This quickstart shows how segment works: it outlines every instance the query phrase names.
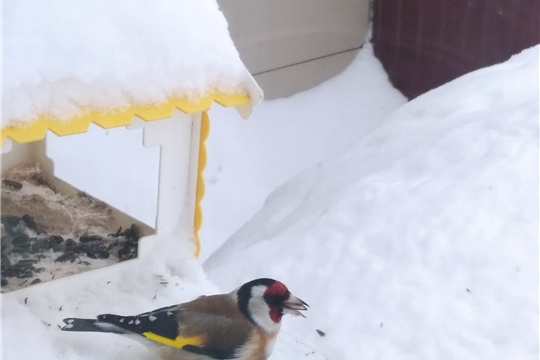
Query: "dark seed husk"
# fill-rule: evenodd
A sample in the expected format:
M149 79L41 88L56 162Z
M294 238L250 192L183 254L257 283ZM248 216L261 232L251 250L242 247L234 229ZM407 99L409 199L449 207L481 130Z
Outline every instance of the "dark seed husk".
M11 262L5 253L2 253L1 260L1 269L4 269L10 266L11 264Z
M41 282L41 279L37 278L33 280L30 284L31 285L33 285Z
M36 253L40 251L44 251L49 250L52 246L51 241L50 243L49 239L41 239L32 244L30 252L31 251L32 253Z
M79 261L78 264L81 265L85 265L90 266L91 264L87 261Z
M108 259L110 255L110 253L108 251L100 249L95 250L95 251L99 258L104 259Z
M105 250L99 249L91 249L87 248L86 251L88 257L94 259L105 259L109 258L109 252Z
M23 244L27 244L29 240L29 236L25 233L19 233L15 235L14 235L12 239L12 242L15 246L19 246Z
M3 276L10 277L16 277L20 278L31 277L33 276L32 273L35 268L33 265L21 266L17 266L17 264L15 264L3 269L2 274Z
M36 181L39 185L48 187L52 189L52 187L49 183L43 176L44 175L37 173L39 174L36 174L32 175L32 179Z
M80 242L82 243L86 243L94 241L101 241L102 239L102 237L98 235L91 235L89 236L81 236L79 239Z
M19 190L22 189L23 185L22 183L12 180L7 179L3 179L2 181L2 185L3 185L10 188L15 190Z
M88 246L84 245L78 245L71 247L67 250L70 251L71 251L79 255L83 255L84 254L88 256L88 251L92 252L92 251ZM90 255L89 257L91 257Z
M7 248L8 246L12 244L13 240L12 236L8 235L7 235L3 237L2 236L1 242L1 246L2 250Z
M51 235L49 238L51 242L52 243L59 244L63 242L64 240L62 236L56 235Z
M86 251L87 258L88 257L92 259L98 259L98 255L92 250L87 248Z
M57 244L53 244L52 247L53 252L63 252L64 250L61 246Z
M122 226L120 226L116 232L117 233L112 234L114 233L109 234L110 237L118 237L123 235L122 230Z
M7 255L11 254L12 250L13 252L14 246L14 245L10 244L12 245L7 246L6 248L2 248L1 251L2 255L8 256Z
M136 224L132 224L130 228L131 237L133 240L137 242L139 240L140 236L140 232L138 227Z
M137 247L130 246L126 246L118 250L118 255L119 261L122 261L130 259L137 257Z
M127 256L129 252L128 248L122 247L124 248L119 249L117 253L118 258L122 259L123 258Z
M115 240L113 241L115 242L110 243L106 248L106 250L110 251L110 250L119 245L119 240L117 239Z
M39 262L37 261L39 260L31 259L24 259L26 260L21 260L17 262L14 266L23 267L33 265Z
M20 218L15 216L1 216L1 222L9 233L13 234L13 228L17 227L19 224Z
M17 275L15 275L19 278L29 278L33 277L33 273L32 269L28 269L27 271L21 272Z
M23 254L27 253L30 249L30 243L25 243L27 244L17 245L19 246L14 246L11 252L14 253L19 254Z
M77 244L74 239L69 238L68 239L67 238L63 244L64 248L67 249L71 247L76 246Z
M58 257L55 261L56 262L64 262L69 260L72 262L76 259L77 255L74 251L66 251L65 253Z
M36 233L40 233L40 231L33 217L28 214L26 214L22 216L22 219L26 226L30 229L36 232Z

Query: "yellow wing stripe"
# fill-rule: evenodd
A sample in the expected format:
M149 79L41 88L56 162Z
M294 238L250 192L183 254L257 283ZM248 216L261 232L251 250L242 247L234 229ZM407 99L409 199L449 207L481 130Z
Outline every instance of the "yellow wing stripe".
M204 336L200 336L186 337L180 335L173 340L156 334L151 332L144 332L143 335L147 338L161 344L177 348L182 348L187 345L200 346L204 345L205 341L206 340Z

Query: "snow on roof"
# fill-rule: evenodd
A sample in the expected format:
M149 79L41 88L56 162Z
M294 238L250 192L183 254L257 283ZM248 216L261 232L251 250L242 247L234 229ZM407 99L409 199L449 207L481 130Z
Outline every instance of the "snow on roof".
M197 101L212 94L245 94L245 68L229 35L226 21L215 0L163 0L159 1L141 0L136 2L125 0L112 1L102 0L83 1L55 0L31 0L25 1L5 0L3 4L3 26L2 83L3 127L20 122L32 122L44 116L56 120L66 120L90 111L121 111L131 107L161 104L180 98Z

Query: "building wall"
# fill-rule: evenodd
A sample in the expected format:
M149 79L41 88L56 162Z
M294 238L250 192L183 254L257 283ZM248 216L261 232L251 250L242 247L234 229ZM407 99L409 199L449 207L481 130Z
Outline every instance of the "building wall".
M230 32L244 62L264 91L266 99L290 95L316 85L343 70L352 60L356 52L362 45L367 35L369 23L368 18L370 0L217 0L229 23Z
M373 40L375 53L383 65L395 87L410 98L416 97L451 80L471 71L505 61L512 55L539 43L540 0L408 0L404 1L386 0L375 0L373 11Z

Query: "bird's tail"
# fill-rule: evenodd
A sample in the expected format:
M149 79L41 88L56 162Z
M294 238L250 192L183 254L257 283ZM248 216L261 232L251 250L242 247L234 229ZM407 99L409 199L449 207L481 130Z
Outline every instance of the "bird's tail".
M129 332L111 323L101 321L97 319L67 318L63 320L66 325L60 329L66 331L89 332L105 332L110 333L125 334Z

